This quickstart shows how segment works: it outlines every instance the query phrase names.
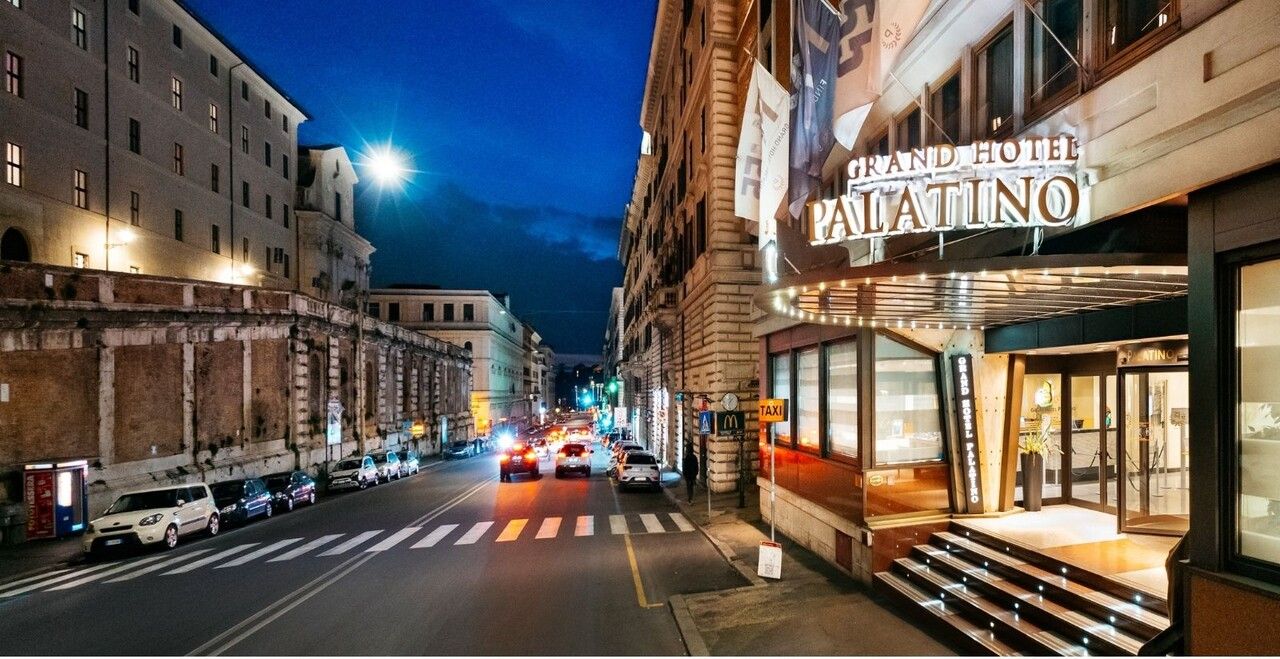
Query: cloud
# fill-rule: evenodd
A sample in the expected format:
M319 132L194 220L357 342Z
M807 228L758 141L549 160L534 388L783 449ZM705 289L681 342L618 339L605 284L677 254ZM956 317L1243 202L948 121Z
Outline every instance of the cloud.
M621 217L609 217L585 214L548 205L534 206L523 206L486 202L473 197L456 185L444 184L436 195L436 211L454 214L455 218L471 221L486 219L499 225L507 232L518 232L549 245L571 248L583 256L596 261L616 259Z

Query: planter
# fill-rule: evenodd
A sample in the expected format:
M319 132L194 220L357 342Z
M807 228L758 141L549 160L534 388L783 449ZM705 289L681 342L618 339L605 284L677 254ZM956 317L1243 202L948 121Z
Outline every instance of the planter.
M1023 507L1026 511L1033 512L1041 510L1041 504L1044 476L1044 464L1043 455L1036 453L1022 453L1020 457L1021 461L1023 481Z

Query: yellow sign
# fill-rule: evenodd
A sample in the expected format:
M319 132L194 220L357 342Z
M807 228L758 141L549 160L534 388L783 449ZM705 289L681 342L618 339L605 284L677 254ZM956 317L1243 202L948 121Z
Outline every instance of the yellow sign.
M420 438L424 436L425 432L425 425L421 422L415 422L411 427L411 433L413 438Z
M762 423L777 422L782 422L787 420L787 403L786 399L761 399L759 402L759 419Z

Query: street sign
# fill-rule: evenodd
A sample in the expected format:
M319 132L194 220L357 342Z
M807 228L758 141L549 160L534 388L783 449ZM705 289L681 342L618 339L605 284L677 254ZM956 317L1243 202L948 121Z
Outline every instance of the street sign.
M786 399L761 399L759 402L759 419L762 423L779 422L787 421L787 414L788 412Z
M780 543L765 541L760 543L758 563L758 576L776 579L780 579L781 574L782 552Z
M714 432L714 413L710 411L703 411L699 413L699 433L704 434L710 434Z
M743 433L745 430L745 413L740 411L735 412L720 412L716 413L716 425L718 429L718 433L722 435L734 435Z
M326 446L336 445L342 444L342 430L341 426L343 407L340 401L336 397L329 400L327 406Z

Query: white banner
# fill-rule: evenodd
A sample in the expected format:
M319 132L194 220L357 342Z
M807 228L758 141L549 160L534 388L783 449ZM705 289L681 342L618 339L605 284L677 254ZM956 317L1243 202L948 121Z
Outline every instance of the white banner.
M840 31L840 54L834 111L833 130L837 141L847 149L852 149L873 102L879 98L891 70L922 18L930 0L842 0L840 4L845 19Z
M735 177L735 214L744 219L761 222L760 239L761 247L773 240L776 234L775 215L786 193L788 170L790 115L789 111L790 95L757 60L754 67L744 111L738 148Z
M762 133L759 109L758 72L754 68L744 106L735 166L735 215L750 221L759 221L761 147Z

